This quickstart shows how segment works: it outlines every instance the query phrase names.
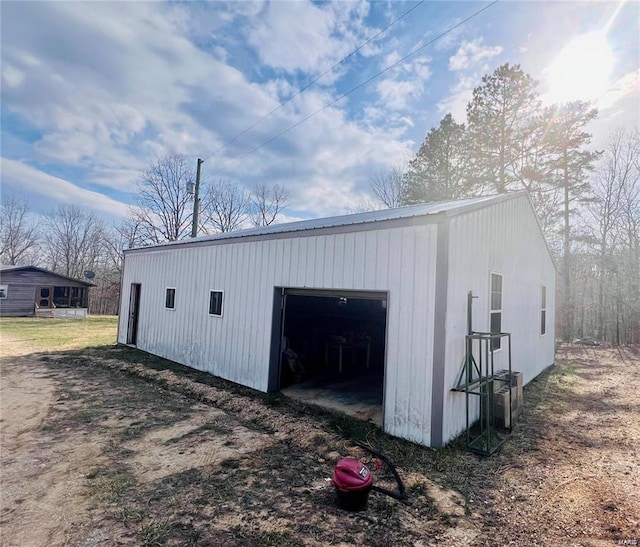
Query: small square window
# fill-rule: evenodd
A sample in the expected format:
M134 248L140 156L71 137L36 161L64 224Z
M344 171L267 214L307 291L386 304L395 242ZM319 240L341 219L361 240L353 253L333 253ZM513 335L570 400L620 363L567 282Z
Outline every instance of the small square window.
M176 289L174 288L167 288L166 291L165 304L165 308L168 309L175 309L175 293Z
M216 316L222 316L223 310L223 291L210 291L209 310L209 315Z
M6 299L8 295L8 285L4 284L2 285L0 285L0 299Z

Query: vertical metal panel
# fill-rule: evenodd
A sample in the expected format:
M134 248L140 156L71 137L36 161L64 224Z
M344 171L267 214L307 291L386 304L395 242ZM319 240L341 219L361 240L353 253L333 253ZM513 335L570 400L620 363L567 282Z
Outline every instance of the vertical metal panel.
M373 290L388 292L388 323L386 367L385 429L390 433L425 444L429 442L433 303L435 225L419 226L249 242L236 241L225 244L190 248L179 247L128 254L123 279L120 343L125 343L128 294L131 282L142 284L140 326L137 344L139 348L263 391L268 388L273 309L274 287ZM210 317L207 312L210 289L224 290L224 314L222 318ZM177 291L177 308L175 313L164 309L164 291L167 286L175 286Z
M377 231L377 245L376 249L377 257L375 269L375 285L387 285L389 278L390 256L390 242L389 231Z
M366 232L358 237L355 237L354 246L355 244L353 274L353 279L352 283L354 288L363 287L365 286L364 282L365 274L365 249L367 236Z
M402 417L398 415L396 406L398 395L398 379L399 347L399 337L401 333L401 323L399 291L390 291L388 300L386 362L385 377L385 398L384 429L399 435L403 427ZM394 279L400 279L400 272L401 248L400 241L401 235L400 230L394 230L389 233L389 254L388 267L389 275L386 283L391 287Z
M442 431L444 391L444 381L446 366L446 330L444 326L446 322L447 302L447 292L449 273L448 255L449 251L449 224L446 220L438 224L436 260L434 312L433 318L434 328L434 334L431 381L432 385L431 416L431 430L430 445L436 447L441 447L443 443Z
M346 288L355 288L354 283L354 273L355 265L353 261L355 250L355 245L356 233L346 233L344 237L344 254L341 271L342 277L342 285ZM358 235L361 237L361 233Z
M334 263L332 264L333 276L332 283L328 286L339 287L342 282L342 271L335 266L344 263L345 246L345 234L337 234L332 237L334 237Z
M293 282L296 286L304 287L308 281L307 270L308 272L307 257L308 238L302 238L298 240L299 246L298 244L297 254L292 257L292 272L294 273Z
M324 251L324 255L322 259L323 273L321 284L323 286L331 286L334 269L335 259L335 235L329 235L324 237L325 244Z
M432 389L431 390L432 376L433 320L435 304L435 288L436 270L435 251L437 243L437 227L432 225L430 231L416 230L413 296L413 305L415 312L412 325L412 350L414 354L412 365L410 382L414 395L410 400L410 419L411 423L420 419L419 426L420 437L415 436L410 429L413 440L422 444L428 444L430 437L430 404ZM426 325L427 333L426 337L422 325Z
M555 271L529 201L523 196L455 217L450 220L449 272L446 331L446 358L443 439L447 441L463 430L465 425L464 394L449 391L455 384L464 358L466 326L466 295L470 290L478 297L473 303L473 329L480 331L489 331L489 296L490 272L503 274L503 306L502 329L512 333L512 369L523 372L526 383L554 362L554 330L551 322L546 336L540 336L539 328L540 306L540 285L546 283L550 297L548 317L553 318L554 313ZM496 354L496 368L506 367L506 351L500 350Z
M377 239L378 231L372 231L366 232L365 239L365 248L363 260L364 271L363 288L370 289L375 287L375 280L377 265Z
M295 244L294 240L290 244L286 244L282 240L283 252L283 262L281 263L282 275L282 279L285 286L291 283L290 278L292 249Z
M394 273L402 285L402 289L399 293L396 304L398 308L399 320L399 328L396 334L397 340L410 339L406 334L411 332L415 312L417 311L413 305L413 294L414 269L413 265L414 253L414 232L411 228L402 229L397 243L400 251L398 263L400 269ZM401 436L407 437L409 430L412 426L409 421L409 398L406 394L411 392L410 374L413 362L416 357L413 353L413 347L400 342L397 347L398 363L406 363L406 371L396 367L396 398L395 402L396 426Z

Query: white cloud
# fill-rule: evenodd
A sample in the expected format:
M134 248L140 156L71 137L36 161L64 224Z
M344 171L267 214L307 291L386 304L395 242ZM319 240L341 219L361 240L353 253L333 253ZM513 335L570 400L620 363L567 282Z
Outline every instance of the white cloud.
M637 129L640 118L640 70L634 70L620 77L600 99L596 105L598 109L598 117L588 126L588 132L594 136L591 144L594 149L604 149L608 144L612 130L625 128L632 131Z
M184 6L149 3L127 4L127 18L122 17L122 4L44 3L12 3L2 10L8 30L3 33L2 60L25 74L20 93L3 88L3 101L7 108L27 120L42 136L34 146L35 156L61 173L68 167L84 172L83 182L127 193L134 191L137 173L162 153L184 153L194 164L197 156L205 158L230 138L269 112L296 89L284 77L258 83L227 63L215 47L205 51L192 42L189 31L194 21L178 13ZM249 187L263 181L285 184L292 193L292 206L298 201L311 216L345 210L346 191L350 188L358 195L368 186L368 175L405 157L412 144L404 136L412 121L408 113L396 114L383 104L380 117L352 119L345 112L350 103L345 99L258 152L226 169L229 162L331 101L336 95L327 87L310 89L204 164L203 177L227 176ZM23 151L19 153L21 160L3 159L3 169L11 169L11 185L18 190L20 177L31 179L24 189L63 203L73 200L90 207L119 214L126 212L124 205L105 196L30 167ZM306 43L304 49L318 68L334 62L371 31L361 23L368 6L351 4L317 7L309 4L307 10L327 10L334 26L317 56ZM430 77L427 58L402 65L394 75L401 81ZM317 184L326 195L321 203L308 201L309 186ZM229 22L246 15L229 12ZM216 24L225 25L224 17L220 16ZM205 26L200 29L204 41ZM298 56L300 64L308 61Z
M10 64L6 63L2 69L2 80L4 85L11 87L16 87L20 85L24 80L24 76L23 72L19 70Z
M502 53L503 49L501 46L485 46L483 38L479 37L471 41L463 41L454 55L449 58L449 69L452 71L461 71L476 68L481 61L492 58Z
M443 24L442 28L446 28L457 27L441 38L435 43L435 49L439 51L445 51L452 50L457 45L468 30L465 25L455 27L460 24L462 20L459 18L455 18Z
M419 98L424 83L416 80L410 81L400 81L393 79L385 79L378 83L377 88L381 101L389 108L396 110L401 110L407 108L409 102Z
M2 185L17 190L23 195L28 192L47 197L53 202L74 204L89 208L110 216L123 217L127 214L127 205L107 197L100 193L81 188L66 180L51 175L18 161L1 157Z
M128 5L126 18L121 18L121 6L116 4L52 3L40 6L15 3L2 15L15 23L3 29L3 66L9 60L25 75L21 90L3 89L3 101L9 109L21 115L44 135L34 148L41 159L83 166L98 171L125 166L138 171L156 156L165 153L183 153L190 156L203 154L220 143L214 120L238 104L251 106L225 118L225 122L239 128L254 121L258 113L267 111L276 104L269 92L247 82L240 72L198 49L180 34L179 24L171 21L160 4L138 3ZM202 113L189 112L189 108L204 108ZM25 26L38 29L37 38Z
M622 76L615 82L609 88L600 98L597 102L598 109L602 112L611 109L621 101L628 97L635 96L637 108L640 103L640 69L629 72ZM634 119L638 122L638 116ZM638 108L635 109L637 113Z
M415 101L420 98L425 86L431 75L430 63L431 59L425 56L407 60L389 71L386 77L376 84L376 88L383 107L396 111L407 109ZM385 60L385 65L388 66L399 61L402 57L396 52L392 52Z
M444 99L438 102L437 105L438 111L444 114L449 113L453 116L457 123L465 123L466 119L466 107L472 97L473 89L467 88L452 93Z
M399 61L403 57L398 50L393 50L383 57L381 64L380 62L381 70Z
M248 32L248 41L255 49L263 64L290 72L301 71L311 73L320 73L349 53L367 35L366 28L361 22L368 12L368 4L363 2L318 5L306 0L292 2L270 2Z
M136 184L140 176L140 171L118 167L110 168L105 167L103 168L95 168L86 178L87 182L107 188L115 188L123 192L133 192Z
M491 68L486 61L502 53L503 49L501 46L485 46L483 36L470 41L463 41L459 46L455 54L449 58L449 70L456 74L456 81L449 89L449 93L437 103L438 111L444 114L450 113L458 123L464 123L466 119L466 106L472 98L473 88L480 84L481 77L485 74L491 72Z

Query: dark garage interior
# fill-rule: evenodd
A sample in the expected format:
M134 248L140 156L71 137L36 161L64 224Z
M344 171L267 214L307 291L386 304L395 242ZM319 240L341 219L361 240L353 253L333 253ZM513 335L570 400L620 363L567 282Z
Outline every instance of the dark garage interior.
M386 296L382 293L328 293L312 291L297 290L285 293L282 328L279 380L279 387L286 395L381 424L384 384L386 316Z

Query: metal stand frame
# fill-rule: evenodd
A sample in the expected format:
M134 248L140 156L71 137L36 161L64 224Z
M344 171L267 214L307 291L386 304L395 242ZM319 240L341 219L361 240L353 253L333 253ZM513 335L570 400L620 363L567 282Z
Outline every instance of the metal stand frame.
M508 408L509 418L509 433L513 424L511 387L513 387L511 357L511 334L506 332L492 333L473 331L471 327L472 323L472 301L474 297L470 291L468 297L468 333L465 338L466 350L465 358L455 391L465 392L466 414L466 445L469 450L484 455L491 455L505 442L506 437L499 432L494 424L494 382L500 382L509 386ZM507 342L508 362L508 375L500 374L496 375L494 367L494 351L492 347L492 340L506 338ZM476 425L471 422L470 409L470 402L472 397L478 397L479 403L479 419Z

